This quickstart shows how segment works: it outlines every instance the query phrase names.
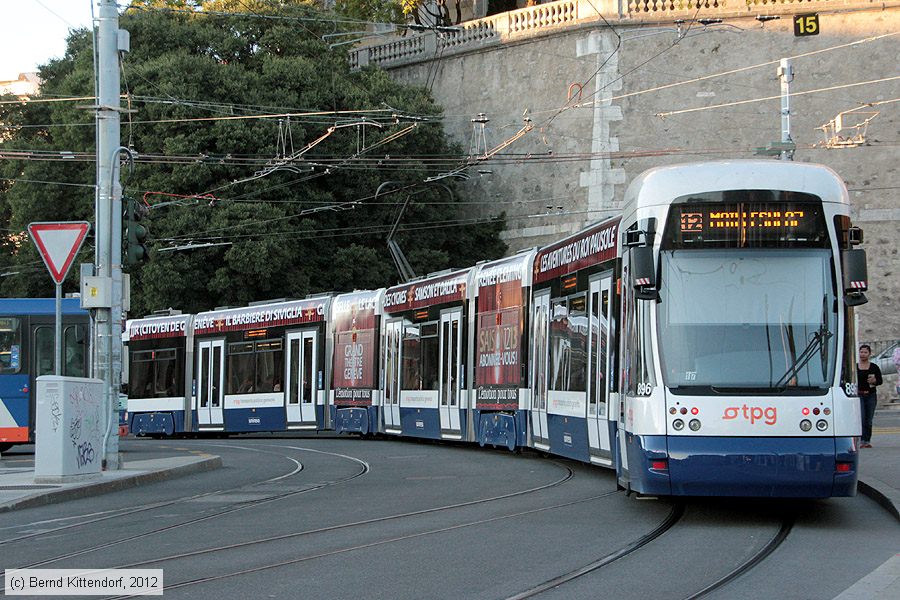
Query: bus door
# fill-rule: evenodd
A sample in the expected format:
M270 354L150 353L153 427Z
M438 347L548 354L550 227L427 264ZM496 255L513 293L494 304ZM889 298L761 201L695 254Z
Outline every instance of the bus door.
M285 388L287 392L285 397L287 421L288 426L309 425L316 425L316 402L317 394L316 369L317 362L316 341L316 329L308 330L289 333L287 337L288 347L286 360L287 372L285 379Z
M590 353L589 361L590 375L588 383L588 412L587 419L591 462L607 465L611 465L612 452L608 422L608 400L609 390L611 328L610 323L612 273L606 273L590 282L590 339L589 343Z
M461 437L459 400L460 398L461 350L462 330L461 326L462 312L460 308L441 314L440 347L439 403L440 407L441 430L445 436L457 438Z
M197 382L198 412L198 424L200 428L213 429L220 429L224 427L223 412L224 368L224 339L198 342Z
M385 431L389 433L401 433L401 424L399 411L401 360L402 320L394 320L386 324L385 331L384 358L383 362L384 368L383 403L382 410Z
M550 294L548 289L545 293L535 295L532 312L532 347L531 376L532 400L530 413L533 442L535 447L544 450L549 450L549 437L547 419L548 378L549 352L549 326Z

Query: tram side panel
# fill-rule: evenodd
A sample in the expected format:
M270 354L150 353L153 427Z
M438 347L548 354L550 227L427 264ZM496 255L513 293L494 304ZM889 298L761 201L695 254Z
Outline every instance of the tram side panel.
M330 298L322 297L303 300L254 305L247 308L222 310L198 314L195 320L196 406L199 431L247 432L304 429L323 429L329 420L326 414L329 357L326 330Z
M128 393L127 410L129 431L136 435L167 436L192 431L197 416L191 410L191 364L190 355L192 335L192 315L173 315L130 320L126 324L126 341L128 349Z
M379 373L381 311L384 293L384 289L339 295L335 298L332 309L333 348L332 357L332 388L330 405L333 409L334 430L338 432L366 434L379 431L379 408L381 401L377 377Z
M468 296L473 268L444 275L435 275L390 288L385 292L384 309L384 384L383 429L386 433L428 438L461 440L468 429L470 382L465 381L468 338Z
M615 338L615 329L618 219L614 218L593 226L557 243L541 249L534 260L532 302L531 404L530 409L531 443L536 448L585 462L609 466L613 465L616 424L614 411L610 410L614 387L615 354L611 351Z
M470 330L474 338L471 344L474 348L473 435L481 446L489 445L513 449L527 445L528 418L527 411L530 399L527 368L528 360L529 303L534 250L513 257L479 265L476 270L474 308L471 312Z

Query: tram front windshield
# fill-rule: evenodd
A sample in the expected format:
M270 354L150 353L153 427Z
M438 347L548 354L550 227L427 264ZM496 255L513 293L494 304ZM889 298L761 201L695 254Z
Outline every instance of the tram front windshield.
M833 378L836 350L836 302L831 249L820 202L798 202L796 198L774 197L785 192L751 191L740 202L696 203L673 207L667 223L660 255L660 302L658 308L658 329L665 384L676 393L815 393L828 387Z

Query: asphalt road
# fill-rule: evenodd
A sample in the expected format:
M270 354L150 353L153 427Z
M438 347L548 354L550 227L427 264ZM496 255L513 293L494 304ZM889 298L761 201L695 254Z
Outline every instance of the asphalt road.
M562 460L454 445L310 435L291 437L241 437L225 440L128 440L121 444L127 461L201 450L223 456L223 469L67 503L0 514L0 560L2 568L164 568L167 598L215 599L230 598L487 598L689 598L744 566L745 572L702 597L715 598L832 598L897 553L900 525L868 497L803 502L714 500L638 500L617 490L612 472ZM756 565L747 564L775 545L774 549ZM27 453L4 457L27 461Z

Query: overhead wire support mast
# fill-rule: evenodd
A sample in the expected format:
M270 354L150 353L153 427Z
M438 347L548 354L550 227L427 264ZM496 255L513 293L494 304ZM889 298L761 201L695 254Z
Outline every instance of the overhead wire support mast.
M794 152L794 144L791 135L791 130L790 118L791 114L790 103L790 85L794 77L792 62L790 58L785 58L780 61L778 72L781 83L781 126L782 130L781 139L783 146L780 156L780 160L792 160Z

